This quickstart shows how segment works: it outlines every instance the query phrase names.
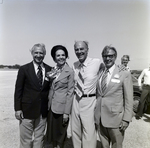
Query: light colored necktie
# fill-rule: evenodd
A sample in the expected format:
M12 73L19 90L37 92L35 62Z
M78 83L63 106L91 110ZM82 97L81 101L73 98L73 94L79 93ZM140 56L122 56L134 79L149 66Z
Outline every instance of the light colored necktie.
M102 76L101 82L101 86L102 92L106 92L105 91L107 87L107 82L108 70L106 70Z
M78 73L77 77L77 81L75 89L76 93L77 94L80 99L84 93L83 89L84 85L84 80L82 74L83 76L83 68L81 67Z

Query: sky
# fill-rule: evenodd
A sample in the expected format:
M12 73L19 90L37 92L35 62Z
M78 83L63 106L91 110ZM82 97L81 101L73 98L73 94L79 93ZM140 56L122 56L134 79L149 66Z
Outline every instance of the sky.
M67 60L70 66L77 60L74 50L74 41L84 40L89 42L89 56L95 58L100 58L102 61L101 54L104 47L108 45L115 47L118 53L116 63L120 64L122 56L128 54L130 57L129 67L133 70L141 70L147 67L150 62L150 0L0 0L0 65L12 65L16 64L23 65L32 61L32 57L30 51L34 44L39 43L45 43L47 53L45 57L44 62L54 67L55 64L52 59L50 53L52 47L59 44L63 45L68 49L69 57Z

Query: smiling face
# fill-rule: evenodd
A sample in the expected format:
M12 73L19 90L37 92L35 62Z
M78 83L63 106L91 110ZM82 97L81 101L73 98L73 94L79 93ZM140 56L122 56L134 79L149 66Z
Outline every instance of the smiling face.
M114 50L110 49L106 49L103 53L102 55L104 63L107 69L111 68L115 63L116 58L116 54Z
M74 47L75 53L80 62L83 63L87 57L88 53L88 49L87 45L83 42L81 41L79 41L75 43Z
M62 67L66 62L66 57L65 53L62 49L58 49L55 54L55 62L56 62L58 67Z
M42 63L45 56L45 54L42 48L43 47L39 47L35 46L33 52L32 50L33 61L39 65Z
M128 58L124 57L125 58L122 58L121 64L122 64L126 67L127 66L129 61Z

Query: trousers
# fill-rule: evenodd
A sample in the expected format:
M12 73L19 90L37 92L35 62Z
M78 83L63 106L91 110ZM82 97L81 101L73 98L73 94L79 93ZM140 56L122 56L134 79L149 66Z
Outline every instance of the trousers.
M142 116L145 111L144 112L144 107L146 102L149 103L150 101L150 86L144 85L143 84L142 91L142 92L139 104L138 108L137 113L141 118Z
M46 125L46 120L47 120L46 118L42 118L42 116L38 117L40 118L34 119L23 119L21 120L19 125L20 129L20 148L43 148L44 138L45 129Z
M97 140L97 135L95 127L94 116L94 110L96 103L96 98L95 96L91 97L83 97L79 100L78 100L75 95L74 101L73 99L73 104L71 118L71 123L72 139L74 148L96 148Z
M98 132L101 140L102 146L104 148L110 148L110 144L111 146L111 148L120 148L124 147L122 145L124 137L124 132L122 132L118 129L120 128L107 128L102 125L101 121L100 120L100 125L98 126L101 126L97 129L99 129Z

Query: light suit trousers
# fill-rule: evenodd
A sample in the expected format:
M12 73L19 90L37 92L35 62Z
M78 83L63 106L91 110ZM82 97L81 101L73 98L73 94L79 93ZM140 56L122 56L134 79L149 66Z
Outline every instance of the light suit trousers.
M20 130L20 148L43 148L44 136L46 124L46 118L42 118L42 116L38 117L40 118L34 119L22 119L20 122L20 126L19 124Z
M94 110L96 103L96 97L82 97L81 100L77 100L75 95L74 101L73 99L73 104L71 117L71 126L72 136L73 144L74 148L96 148L97 140L97 136L95 127L94 116Z

